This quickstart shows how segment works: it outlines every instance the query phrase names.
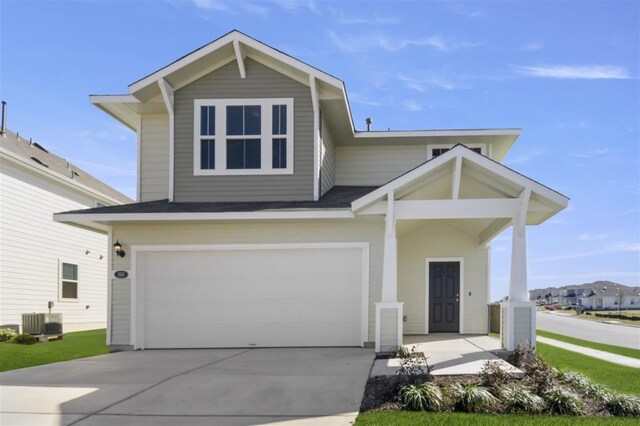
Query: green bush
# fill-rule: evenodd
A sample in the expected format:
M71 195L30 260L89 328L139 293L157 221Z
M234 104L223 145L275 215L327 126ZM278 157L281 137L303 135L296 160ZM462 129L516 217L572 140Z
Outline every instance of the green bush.
M517 413L523 413L534 414L542 412L545 407L545 403L543 399L527 389L522 387L511 387L502 389L501 394L501 398L504 403L510 412Z
M608 403L608 402L612 396L611 391L607 388L601 385L594 384L590 384L586 391L586 395L592 399L597 402L604 403Z
M399 392L398 397L405 409L416 411L439 411L442 405L443 399L441 390L437 385L430 383L425 383L421 385L406 385L401 388Z
M410 358L411 356L411 351L406 347L402 346L398 346L390 355L391 358Z
M0 342L5 342L9 341L19 334L14 330L11 328L1 328L0 331Z
M617 394L610 397L606 405L607 410L614 416L640 416L640 398L629 395Z
M575 389L580 391L586 393L592 385L591 381L585 376L576 372L569 371L565 372L560 372L557 378L568 384Z
M26 333L22 333L17 335L12 338L11 342L17 344L29 345L37 343L37 339L33 336L30 334Z
M582 414L584 405L579 396L569 389L558 386L554 386L546 391L544 394L544 398L547 404L550 413L554 414L569 415L578 415Z
M496 389L506 384L512 380L512 375L502 367L500 362L492 361L486 361L481 369L480 374L481 385L489 388Z
M488 388L479 385L475 383L468 383L466 384L456 383L449 388L449 392L454 403L456 409L467 412L481 412L489 409L499 401L493 396Z

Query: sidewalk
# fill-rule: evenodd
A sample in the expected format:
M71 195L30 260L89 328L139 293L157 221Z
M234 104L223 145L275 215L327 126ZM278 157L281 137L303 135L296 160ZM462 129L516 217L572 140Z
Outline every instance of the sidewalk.
M608 352L568 343L563 342L545 337L537 336L535 341L582 354L584 355L625 366L635 368L640 368L640 359L633 358L615 354Z

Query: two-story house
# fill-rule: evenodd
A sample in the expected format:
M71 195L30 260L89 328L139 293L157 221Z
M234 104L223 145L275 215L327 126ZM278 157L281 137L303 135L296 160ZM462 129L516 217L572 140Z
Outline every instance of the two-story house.
M487 333L487 307L489 288L489 245L493 237L513 226L512 263L509 301L503 304L502 339L509 350L522 340L535 341L535 303L527 302L526 225L539 225L566 207L568 198L500 163L521 132L515 129L393 131L355 131L344 82L235 30L130 85L128 94L91 96L93 103L138 134L138 203L56 214L57 221L105 229L119 253L113 256L110 292L109 344L115 348L157 348L314 346L375 346L377 351L389 351L402 343L403 334L452 333Z
M52 312L62 314L63 332L104 328L107 321L107 283L108 259L111 248L107 243L106 231L68 226L54 221L52 215L63 210L92 208L98 206L109 206L133 202L128 197L47 149L43 144L22 137L5 128L4 115L0 131L0 327L21 328L23 314Z

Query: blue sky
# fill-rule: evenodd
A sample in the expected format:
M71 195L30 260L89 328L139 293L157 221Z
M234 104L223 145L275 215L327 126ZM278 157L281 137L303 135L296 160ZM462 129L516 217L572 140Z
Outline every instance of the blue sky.
M571 207L540 227L528 227L529 287L573 284L605 279L636 286L640 280L640 1L457 2L439 1L251 1L247 0L145 1L0 1L0 97L8 102L8 128L30 137L128 195L135 196L135 135L88 102L88 95L126 93L127 85L234 28L345 80L356 126L364 130L364 117L372 116L374 129L522 128L524 132L504 161L509 166L571 197ZM511 237L508 231L492 242L492 300L507 294Z

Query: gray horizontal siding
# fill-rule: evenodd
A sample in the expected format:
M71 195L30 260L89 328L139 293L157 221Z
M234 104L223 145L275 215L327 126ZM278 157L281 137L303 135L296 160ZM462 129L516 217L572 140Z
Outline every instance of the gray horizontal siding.
M240 79L237 63L233 62L176 91L175 96L175 117L174 186L176 202L216 201L288 201L313 199L313 109L309 88L251 59L247 59L245 63L246 69L246 79ZM194 176L193 165L193 113L195 99L233 99L237 98L294 98L294 175L212 176Z

